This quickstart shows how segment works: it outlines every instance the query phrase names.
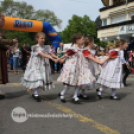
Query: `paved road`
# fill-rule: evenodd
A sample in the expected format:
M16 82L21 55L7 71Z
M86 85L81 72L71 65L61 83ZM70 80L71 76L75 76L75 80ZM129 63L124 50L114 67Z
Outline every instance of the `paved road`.
M6 93L6 100L0 100L0 134L30 134L28 133L35 134L76 134L134 134L134 80L134 76L130 76L128 80L129 87L119 90L118 91L118 96L122 99L119 101L113 101L109 99L110 91L111 90L107 90L104 94L104 99L100 101L96 96L95 90L89 91L87 93L90 99L82 102L82 104L73 104L71 100L72 100L72 95L75 89L71 88L67 93L67 98L68 102L64 104L60 102L60 101L57 95L63 88L63 84L56 82L57 74L53 75L53 79L55 83L56 88L52 90L44 92L45 91L40 91L40 95L41 95L45 98L44 102L39 103L34 100L30 95L29 91L27 92L25 88L19 85L20 79L23 74L22 72L18 75L14 75L11 73L9 73L10 84L4 86L0 84L0 88ZM26 110L27 114L37 115L44 115L48 117L28 118L24 123L18 123L14 121L11 117L12 110L17 107L21 107ZM49 116L60 116L58 117L51 117Z

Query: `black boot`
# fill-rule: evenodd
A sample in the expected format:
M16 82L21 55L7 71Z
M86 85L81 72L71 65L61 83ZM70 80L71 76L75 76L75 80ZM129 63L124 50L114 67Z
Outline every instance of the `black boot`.
M126 81L126 80L130 73L128 69L126 67L125 72L123 79L124 86L127 86Z
M40 96L36 96L32 94L32 96L37 102L41 102L44 101Z
M97 95L100 100L102 99L101 95L100 95L97 93L101 90L97 89L96 88Z
M120 100L120 98L116 96L110 96L110 99L115 100Z
M80 104L82 101L77 97L73 97L73 103L76 104Z
M87 96L85 96L81 94L78 96L78 97L82 99L85 99L86 100L90 98L86 95Z
M64 99L62 99L60 98L61 102L66 103L65 97ZM58 95L60 97L65 95L61 95L61 93L60 92Z

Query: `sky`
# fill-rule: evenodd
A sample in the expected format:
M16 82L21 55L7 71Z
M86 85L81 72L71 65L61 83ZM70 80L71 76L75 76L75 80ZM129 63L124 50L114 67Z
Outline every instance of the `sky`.
M58 32L64 30L64 29L68 24L68 20L71 19L72 15L76 14L77 15L83 17L81 16L87 15L89 16L91 20L95 20L100 14L99 9L104 6L103 5L101 1L102 0L14 0L17 1L24 1L33 6L35 10L42 9L47 9L54 12L58 18L60 18L62 21L62 28L60 29L56 27L55 28Z

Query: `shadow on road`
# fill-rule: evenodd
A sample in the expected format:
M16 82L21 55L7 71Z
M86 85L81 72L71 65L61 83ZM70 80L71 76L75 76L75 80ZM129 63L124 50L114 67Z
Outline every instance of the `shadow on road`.
M15 98L23 96L27 94L26 91L16 91L14 92L10 92L6 93L6 99L15 99Z

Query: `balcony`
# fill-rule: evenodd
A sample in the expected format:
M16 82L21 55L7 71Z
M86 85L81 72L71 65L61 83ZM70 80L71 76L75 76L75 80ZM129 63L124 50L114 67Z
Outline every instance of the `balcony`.
M103 3L106 7L101 8L100 11L101 12L115 7L121 6L126 4L126 0L102 0ZM134 0L127 0L128 3L133 2L134 2Z
M119 26L127 25L130 24L134 24L134 20L127 20L129 21L125 21L114 24L103 26L100 27L96 30L108 29L109 28L113 28Z

